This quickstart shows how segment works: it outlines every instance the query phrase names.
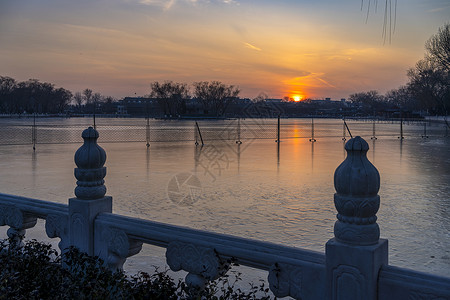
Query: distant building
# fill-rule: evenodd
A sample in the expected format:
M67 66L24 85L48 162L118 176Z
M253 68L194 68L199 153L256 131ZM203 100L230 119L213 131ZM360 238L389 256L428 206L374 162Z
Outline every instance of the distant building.
M264 101L271 103L279 103L283 102L283 99L267 99Z
M124 114L132 116L147 116L158 117L163 113L157 99L153 98L135 97L126 97L122 100L119 100L118 110L118 114Z

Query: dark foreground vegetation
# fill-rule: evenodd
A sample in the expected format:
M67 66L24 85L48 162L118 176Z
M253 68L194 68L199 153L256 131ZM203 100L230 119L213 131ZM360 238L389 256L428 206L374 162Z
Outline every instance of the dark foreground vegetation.
M156 269L153 274L142 272L129 277L122 271L112 272L103 265L103 261L96 257L91 257L73 247L61 256L49 245L35 240L27 241L21 248L13 241L0 240L0 299L122 299L244 299L271 299L268 295L269 289L262 284L258 286L250 285L248 291L242 291L234 286L240 279L238 272L231 276L226 275L215 281L208 283L204 291L190 290L185 283L181 281L175 282L165 271L161 272Z

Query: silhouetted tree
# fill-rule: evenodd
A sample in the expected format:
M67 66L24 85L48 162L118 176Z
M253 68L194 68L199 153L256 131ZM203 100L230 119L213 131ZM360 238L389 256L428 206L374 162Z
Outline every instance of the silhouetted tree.
M223 115L229 103L235 99L239 95L240 91L238 88L232 85L227 85L221 82L217 81L212 81L210 82L204 81L200 82L196 82L193 84L194 90L194 96L202 103L205 114L208 114L210 109L218 116Z
M405 111L412 111L422 109L417 99L412 93L411 89L406 86L402 86L397 89L389 90L385 95L385 100L392 105L397 107Z
M4 76L0 76L0 112L6 113L10 113L12 112L13 102L13 93L17 85L17 84L14 78Z
M109 96L108 96L104 98L104 102L102 104L102 112L109 114L111 114L115 112L114 102L116 101L113 97Z
M450 105L450 24L446 24L438 29L438 33L432 36L425 44L426 51L425 58L419 61L414 68L410 69L407 74L409 78L408 88L414 96L419 102L421 108L426 109L432 113L442 114L447 115Z
M69 104L72 97L72 93L69 91L62 88L57 88L59 89L54 90L52 94L53 102L53 106L52 104L53 109L49 110L49 112L54 113L63 112Z
M447 114L450 103L450 81L449 72L441 69L434 61L427 59L423 59L418 62L415 68L410 69L407 74L409 79L408 87L413 95L416 97L420 104L421 108L425 109L433 113L442 114Z
M369 113L374 112L382 108L384 100L383 96L378 93L378 91L372 90L371 91L365 92L361 92L352 94L349 96L349 100L353 103L357 103L362 104L364 112Z
M78 109L78 111L81 111L81 109L84 99L82 94L80 93L82 92L76 92L73 97L74 102Z
M17 82L13 79L8 77L0 77L0 110L5 113L31 113L35 112L40 113L61 113L69 103L72 96L71 92L62 88L55 89L54 85L49 83L43 83L36 79L32 79L22 82Z
M82 93L83 93L84 100L86 105L91 104L93 91L90 89L86 88Z
M166 81L163 83L156 81L150 84L151 91L150 96L156 98L163 111L165 115L182 114L186 106L184 101L189 98L189 89L187 84L170 81Z
M439 28L437 34L434 35L426 42L425 47L427 51L427 59L435 63L438 69L441 69L447 72L450 72L450 23L448 23L443 26Z
M251 100L256 103L261 102L265 102L269 97L266 92L261 92L253 99Z

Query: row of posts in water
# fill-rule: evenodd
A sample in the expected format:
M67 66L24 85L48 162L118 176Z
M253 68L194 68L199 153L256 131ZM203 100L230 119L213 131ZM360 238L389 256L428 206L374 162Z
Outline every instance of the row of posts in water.
M195 130L197 134L195 140L195 145L204 145L204 141L202 135L200 127L197 121L195 123ZM353 138L349 127L347 123L345 117L343 120L343 129L342 140L345 141L347 140L347 133L350 138ZM236 131L236 144L242 144L241 135L241 128L240 119L238 119ZM280 116L278 116L277 125L277 133L275 142L281 142L281 125ZM311 120L311 135L309 141L312 142L316 142L314 124L314 117ZM405 137L403 129L403 125L405 121L403 119L399 122L400 124L400 130L399 134L398 139L403 140ZM376 121L374 118L372 121L372 134L371 139L376 141ZM423 122L423 133L420 138L429 138L427 131L427 122ZM445 122L445 137L449 137L449 130L450 126L446 120ZM149 132L147 135L147 147L149 147ZM150 130L149 125L148 126L148 130Z
M201 129L197 121L195 121L195 145L204 145L205 142L202 135ZM343 121L342 140L346 141L348 137L352 138L352 134L345 118ZM34 116L32 130L32 140L33 150L36 150L37 138L37 133L36 116ZM150 123L150 119L146 117L146 146L149 147L151 138L150 134L151 128ZM236 144L242 144L241 133L241 119L237 119L236 136ZM281 118L279 115L277 119L276 136L275 142L281 142ZM403 140L405 137L403 128L404 122L408 123L412 121L401 119L399 123L400 126L398 139ZM311 131L309 141L312 142L316 142L315 131L314 118L311 118ZM376 119L371 120L367 119L364 121L372 122L372 133L371 140L377 140L376 131ZM427 132L427 121L421 121L423 120L415 122L423 123L423 132L420 138L428 138L429 136ZM450 126L446 119L444 122L445 132L445 137L449 137L449 132ZM95 116L94 117L94 129L96 129Z

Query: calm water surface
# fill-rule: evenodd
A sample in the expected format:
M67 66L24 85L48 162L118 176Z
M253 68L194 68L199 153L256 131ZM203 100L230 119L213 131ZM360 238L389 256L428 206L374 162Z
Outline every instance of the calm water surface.
M121 214L223 233L264 240L323 252L325 243L332 237L335 219L333 175L336 168L345 158L344 145L338 133L342 134L341 122L336 120L318 120L318 132L326 133L331 137L317 137L317 143L312 143L306 138L285 139L278 146L273 139L259 140L245 140L241 146L234 143L211 142L202 147L189 142L154 143L148 148L142 143L105 143L99 142L107 153L107 194L113 196L114 212ZM420 138L421 127L407 128L408 132L417 131L417 137L411 136L400 142L392 133L370 141L371 126L349 123L354 135L362 135L369 144L368 158L379 170L381 177L381 205L378 217L382 237L389 239L390 264L442 275L450 276L450 138L436 136L426 139ZM80 144L39 145L35 154L29 146L0 146L0 192L64 203L72 196L75 185L73 155ZM290 120L290 125L283 129L284 136L304 136L298 132L309 131L302 120ZM384 124L385 132L397 132L396 125ZM213 121L210 126L218 126Z

